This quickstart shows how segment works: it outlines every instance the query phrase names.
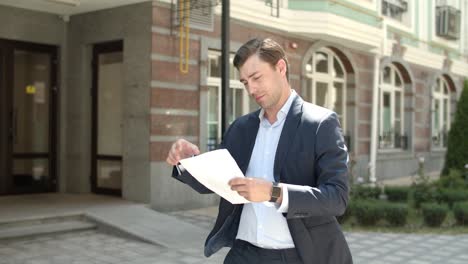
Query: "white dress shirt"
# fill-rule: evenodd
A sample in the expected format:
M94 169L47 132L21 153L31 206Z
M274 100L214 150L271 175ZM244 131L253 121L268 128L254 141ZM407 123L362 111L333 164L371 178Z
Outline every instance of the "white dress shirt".
M295 248L286 219L281 213L288 211L288 194L286 185L282 185L282 203L279 209L276 203L266 202L244 204L239 225L238 233L236 238L247 241L262 248L275 249ZM262 178L268 181L274 182L273 172L275 156L279 140L285 121L293 100L297 95L293 89L286 102L277 114L277 119L275 123L271 124L264 115L263 108L259 114L260 124L250 162L246 172L246 177Z

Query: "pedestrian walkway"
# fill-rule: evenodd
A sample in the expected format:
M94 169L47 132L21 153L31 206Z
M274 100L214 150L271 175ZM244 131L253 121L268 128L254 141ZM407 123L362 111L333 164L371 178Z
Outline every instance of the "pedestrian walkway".
M0 240L0 264L50 264L61 263L122 264L126 263L139 264L186 264L190 263L199 264L205 263L209 264L222 263L228 249L223 249L208 259L203 256L203 247L204 241L214 222L217 211L216 207L184 211L172 212L165 214L153 211L145 205L132 203L121 199L91 195L80 196L56 194L9 197L0 197L0 224L17 219L31 219L36 215L43 217L63 215L83 214L96 221L98 228L92 230L53 234L21 238ZM345 234L350 246L355 263L360 264L398 263L421 264L425 263L468 264L468 235L401 234L353 232Z

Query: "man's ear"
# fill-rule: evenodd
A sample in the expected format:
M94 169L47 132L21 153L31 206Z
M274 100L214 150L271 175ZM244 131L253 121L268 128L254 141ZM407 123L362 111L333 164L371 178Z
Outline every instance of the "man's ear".
M283 75L286 76L287 68L287 67L286 63L284 59L280 59L277 63L276 66Z

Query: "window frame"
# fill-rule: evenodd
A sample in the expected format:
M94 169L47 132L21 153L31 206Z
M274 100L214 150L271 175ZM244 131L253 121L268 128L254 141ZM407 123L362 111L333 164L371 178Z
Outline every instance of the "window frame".
M211 58L217 57L221 58L221 51L213 49L208 49L207 75L206 84L208 88L207 97L207 103L210 102L210 87L214 87L217 88L218 98L217 107L218 107L217 122L211 121L207 118L205 123L201 125L207 126L206 134L202 135L208 139L210 125L217 124L217 131L216 144L220 144L222 136L221 121L221 97L219 96L221 93L221 86L222 86L220 77L211 77ZM229 88L230 86L230 92L234 93L234 90L242 90L242 115L248 114L250 111L249 96L243 84L239 80L238 72L234 67L232 63L233 62L234 54L230 53L230 64L231 70ZM235 115L235 103L236 97L232 96L233 111L233 115ZM207 105L206 113L207 117L210 112L210 107L209 103ZM208 141L207 141L204 147L208 147ZM232 116L233 120L235 120L236 116Z
M341 121L341 126L343 131L347 131L347 123L346 119L347 113L347 76L346 68L338 55L329 48L323 47L313 52L307 60L307 62L311 61L312 71L308 73L307 69L305 70L307 94L311 97L305 99L310 101L311 103L316 104L317 100L316 91L317 93L317 82L323 83L327 83L327 99L324 107L332 110L336 112L334 108L334 101L333 103L334 96L328 96L336 93L335 83L341 83L342 87L342 105L343 113L336 113ZM322 52L327 54L327 72L329 73L316 72L316 61L318 52ZM336 59L343 72L343 77L332 76L334 65L334 59ZM308 84L310 80L312 86L310 88ZM306 66L311 64L307 63Z
M431 108L431 145L433 149L438 150L444 150L447 148L445 143L448 136L448 132L450 131L451 123L450 117L451 105L450 94L451 96L450 87L446 78L442 76L438 76L433 87L432 93ZM439 103L439 121L438 128L435 128L435 104L437 100ZM434 132L437 131L439 136L438 140L439 144L434 144ZM444 121L444 108L446 107L444 102L446 99L447 105L447 110ZM443 131L445 123L447 126L447 130ZM437 86L439 86L440 90L436 91ZM444 132L446 133L444 137Z
M396 147L396 143L395 139L396 133L395 123L396 107L396 95L398 91L400 94L400 121L400 136L403 136L405 133L405 115L404 108L405 104L404 91L404 82L400 71L394 64L390 64L383 67L380 76L379 89L379 150L402 150L402 147ZM391 126L390 133L391 133L390 140L390 144L384 145L383 140L380 140L384 135L388 131L384 131L384 121L383 102L385 93L390 93L390 122ZM390 68L390 83L384 83L384 73L386 68ZM398 76L401 82L399 86L395 84L396 76Z

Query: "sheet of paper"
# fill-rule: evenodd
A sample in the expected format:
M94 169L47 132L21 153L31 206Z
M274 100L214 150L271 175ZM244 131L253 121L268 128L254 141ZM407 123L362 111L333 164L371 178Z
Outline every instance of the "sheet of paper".
M185 169L202 184L206 187L219 195L233 204L239 204L248 203L250 202L236 192L232 190L228 184L229 180L236 177L245 177L240 169L234 159L226 149L221 149L212 151L193 157L181 160L179 161Z

